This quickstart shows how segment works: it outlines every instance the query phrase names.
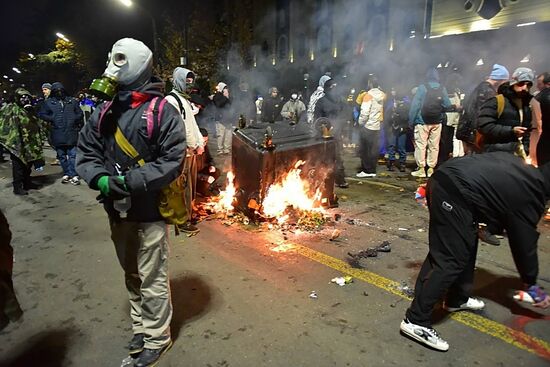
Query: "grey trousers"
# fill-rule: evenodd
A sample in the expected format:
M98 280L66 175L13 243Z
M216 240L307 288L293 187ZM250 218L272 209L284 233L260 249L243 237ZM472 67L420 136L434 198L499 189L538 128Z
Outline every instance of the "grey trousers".
M119 261L125 273L125 282L130 302L133 334L144 333L145 348L159 349L170 342L170 324L172 316L172 307L168 271L168 260L169 250L167 226L164 221L146 223L122 221L117 222L110 220L111 234Z

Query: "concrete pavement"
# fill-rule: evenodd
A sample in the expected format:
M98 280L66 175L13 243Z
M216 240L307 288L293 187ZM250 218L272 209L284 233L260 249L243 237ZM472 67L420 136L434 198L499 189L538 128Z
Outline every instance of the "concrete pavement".
M440 353L425 348L399 335L399 325L409 301L391 290L394 283L383 283L384 279L413 286L419 267L427 252L427 211L412 200L417 183L409 176L393 173L369 182L352 179L350 189L338 191L341 206L333 211L342 215L341 220L317 233L292 234L237 225L227 226L218 221L206 221L199 225L201 232L195 237L172 237L170 268L174 308L172 327L174 346L161 361L160 366L457 366L544 366L550 362L549 311L536 309L511 301L510 294L519 284L506 240L501 247L480 245L474 294L486 301L487 307L479 316L450 318L444 311L437 311L437 329L452 346L448 353ZM14 197L11 192L9 163L0 165L0 202L12 227L15 255L14 284L25 314L22 322L11 325L0 334L0 366L119 366L125 355L124 347L131 336L130 321L122 274L110 240L106 215L95 201L96 193L86 187L60 184L60 168L51 166L37 179L46 186L25 197ZM391 242L392 252L361 261L361 269L353 269L346 264L347 254L378 245L384 241ZM547 224L540 223L540 283L549 288L550 273L547 266L550 248L550 229ZM330 283L331 278L347 273L354 275L354 283L342 287ZM282 243L299 245L290 251L276 252L272 250ZM335 227L342 231L337 241L328 241ZM309 298L311 291L315 291L319 298ZM353 159L347 159L350 174Z

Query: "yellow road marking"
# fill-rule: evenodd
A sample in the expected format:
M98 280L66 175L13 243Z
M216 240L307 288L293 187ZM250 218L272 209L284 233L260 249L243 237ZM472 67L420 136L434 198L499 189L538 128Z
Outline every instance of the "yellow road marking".
M494 337L519 348L538 355L550 361L550 344L545 341L516 330L482 316L469 312L459 312L450 314L452 319L481 332ZM413 299L403 294L399 289L400 283L363 269L355 269L345 262L325 254L301 245L293 243L293 251L309 259L317 262L373 285L398 296L409 300Z

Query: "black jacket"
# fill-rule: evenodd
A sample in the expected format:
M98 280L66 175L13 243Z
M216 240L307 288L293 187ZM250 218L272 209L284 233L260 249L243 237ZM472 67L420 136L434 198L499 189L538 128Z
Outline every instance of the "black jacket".
M270 96L264 99L262 106L261 113L261 122L269 122L282 121L283 119L281 115L281 111L284 104L283 100L278 96L274 98Z
M432 180L451 182L465 200L468 206L472 211L477 222L485 222L493 228L502 228L506 230L514 259L519 272L524 282L534 285L538 272L537 245L538 238L537 225L544 211L550 192L550 166L543 166L539 169L527 164L520 158L506 152L493 152L491 153L470 155L450 160L442 165L432 176Z
M225 125L231 125L233 121L232 103L231 99L225 96L220 92L216 92L213 97L213 103L215 107L214 117L215 121L219 122Z
M483 151L488 152L497 151L516 152L519 144L517 137L513 131L513 127L518 126L531 127L531 111L529 103L532 96L529 95L522 99L516 98L511 86L507 86L503 91L505 104L504 109L500 117L498 117L497 108L497 101L496 97L491 98L482 105L478 117L478 126L479 130L483 136ZM529 134L525 134L523 138L523 143L525 152L529 152ZM523 118L521 123L520 120L519 106L521 106L523 113Z
M160 118L160 129L156 141L152 141L147 134L147 122L144 116L150 101L132 107L131 91L118 92L113 103L112 114L106 116L101 123L101 132L98 128L99 116L103 106L98 106L81 132L77 148L77 172L89 185L92 189L98 189L97 182L102 175L118 175L114 166L115 162L123 166L132 161L122 151L115 142L114 133L117 124L128 141L144 157L146 164L140 167L135 163L125 174L125 181L131 195L131 208L127 214L128 221L145 222L159 221L163 219L158 210L158 198L160 190L168 185L179 175L186 148L184 125L181 116L175 108L167 102L164 106ZM147 85L139 92L148 94L151 98L155 96L162 98L161 88L163 83L155 82ZM118 214L113 208L113 201L107 197L104 201L104 206L110 217L118 218Z
M344 112L345 113L344 109L345 103L340 99L339 99L336 93L332 91L328 91L322 98L318 100L315 106L314 115L314 122L320 117L325 117L329 119L334 129L333 135L336 136L340 133L343 128L345 120Z
M44 101L39 111L39 117L51 124L50 134L51 142L54 147L63 146L76 146L79 132L83 125L83 113L78 101L74 98L64 94L64 90L62 84L57 82L52 84L52 96ZM55 91L63 91L63 96L57 96Z

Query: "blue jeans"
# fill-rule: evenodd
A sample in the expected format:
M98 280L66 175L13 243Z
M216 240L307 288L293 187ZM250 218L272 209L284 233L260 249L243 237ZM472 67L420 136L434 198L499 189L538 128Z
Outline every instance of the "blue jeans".
M388 132L388 161L395 161L396 157L395 158L396 150L399 155L399 164L405 164L406 160L406 148L407 134L407 130L404 129L403 131L392 129L388 129L387 134Z
M59 147L56 147L57 157L63 170L64 175L71 177L78 176L75 170L76 150L76 146L63 146Z

